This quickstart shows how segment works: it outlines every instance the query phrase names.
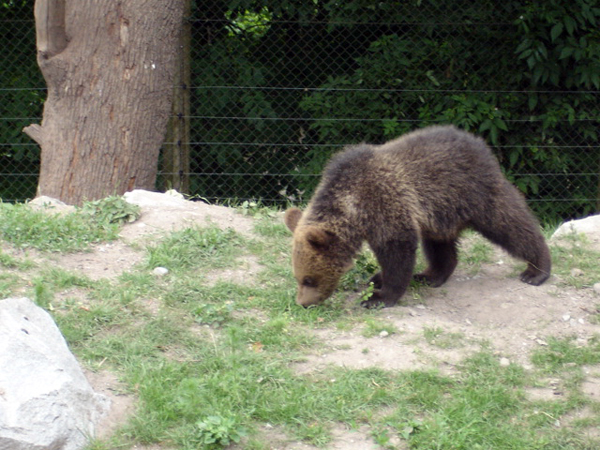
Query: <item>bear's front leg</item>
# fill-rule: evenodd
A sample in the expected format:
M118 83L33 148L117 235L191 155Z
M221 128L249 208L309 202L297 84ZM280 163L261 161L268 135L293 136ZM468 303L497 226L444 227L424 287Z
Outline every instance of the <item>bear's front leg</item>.
M410 282L415 264L417 245L416 233L413 239L388 241L381 245L375 245L371 244L372 249L381 267L381 272L375 275L372 279L376 289L370 299L365 301L361 302L361 306L368 308L373 308L382 306L389 307L396 305L398 301L405 292Z

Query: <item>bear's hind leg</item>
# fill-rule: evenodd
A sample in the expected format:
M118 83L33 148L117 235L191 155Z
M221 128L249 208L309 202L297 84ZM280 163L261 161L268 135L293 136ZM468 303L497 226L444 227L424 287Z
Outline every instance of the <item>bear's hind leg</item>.
M527 269L520 274L520 280L528 284L536 286L540 285L549 278L551 270L551 259L549 250L541 233L525 233L514 230L511 234L510 230L507 234L492 233L480 231L484 236L504 249L513 256L527 262Z
M454 271L458 263L457 255L456 240L444 241L439 241L423 238L422 241L422 246L426 259L428 263L428 267L422 272L414 275L413 279L427 284L432 287L438 287L445 283Z
M520 280L526 283L537 286L541 284L549 278L551 271L551 258L549 249L535 219L521 198L516 193L516 189L512 188L507 194L506 204L496 207L496 216L492 220L482 221L473 224L473 228L489 240L505 249L511 255L528 263L527 269L520 276ZM512 199L512 204L508 202Z

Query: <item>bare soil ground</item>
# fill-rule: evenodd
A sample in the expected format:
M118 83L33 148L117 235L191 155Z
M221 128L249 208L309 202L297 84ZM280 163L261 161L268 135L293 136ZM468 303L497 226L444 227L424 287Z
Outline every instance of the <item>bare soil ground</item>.
M442 288L421 290L417 299L406 296L405 305L379 311L382 319L392 324L397 331L386 336L364 337L361 330L346 331L323 329L314 331L327 344L326 349L307 356L296 368L299 373L317 371L330 364L359 368L374 366L391 370L400 370L433 367L450 374L461 359L479 347L482 341L487 341L503 365L516 362L527 368L531 365L529 358L533 349L546 345L547 336L575 336L582 344L600 331L600 326L589 322L600 298L592 289L578 289L563 287L555 275L541 287L528 286L518 280L519 269L514 261L500 250L495 250L493 263L484 265L477 275L471 276L460 265L449 281ZM253 220L228 208L163 197L150 200L132 199L142 206L142 215L139 220L124 227L119 241L98 245L92 252L57 256L54 263L65 269L78 271L94 279L115 277L141 260L142 252L139 245L163 233L196 224L203 225L211 223L223 228L230 227L246 235L252 235ZM99 436L107 436L133 412L135 399L125 394L117 379L112 373L88 373L89 379L94 388L112 399L112 410L100 427ZM340 429L335 429L334 440L328 448L351 450L378 448L365 432ZM264 433L270 436L273 449L308 450L316 447L289 441L284 434L273 428L265 428ZM459 345L433 345L424 338L424 330L443 330L442 340L454 333L461 337ZM591 367L583 391L596 398L600 398L600 368ZM253 271L259 270L252 260L246 266L220 275L241 282L251 281ZM549 379L548 385L530 390L532 398L555 398L561 390ZM135 447L141 450L166 450L160 447Z

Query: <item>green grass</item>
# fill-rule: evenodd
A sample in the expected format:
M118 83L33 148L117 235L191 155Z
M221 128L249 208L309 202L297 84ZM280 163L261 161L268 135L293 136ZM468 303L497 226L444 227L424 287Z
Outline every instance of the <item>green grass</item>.
M97 220L94 216L78 210L69 214L51 213L33 209L27 205L21 204L10 204L0 203L0 239L21 248L33 248L38 250L62 252L78 251L87 249L92 243L116 239L118 235L118 224Z
M560 241L560 245L551 246L551 250L553 265L553 273L558 276L561 283L570 286L577 288L589 287L600 280L600 264L598 264L598 253L591 248L587 239L584 235L572 235L563 237ZM577 275L574 275L573 269L577 269Z
M172 271L183 271L193 268L199 268L209 263L212 268L221 268L232 264L236 254L244 240L230 229L224 231L213 226L205 228L188 228L173 233L168 237L160 242L148 248L148 264L149 268L164 267Z
M397 328L392 324L386 321L373 317L369 317L364 320L365 327L362 333L363 336L368 337L380 336L385 337L398 332Z
M473 232L468 232L466 233L469 243L465 245L461 245L460 254L460 260L463 267L465 267L470 275L475 275L479 273L483 264L492 262L493 252L492 244L481 236Z
M425 327L423 330L424 337L428 344L444 349L456 348L464 345L464 333L449 333L438 327Z
M9 273L0 273L0 299L15 296L19 285L21 280L18 275Z
M327 449L332 439L331 429L340 425L354 429L365 427L381 448L470 450L477 449L597 449L600 443L586 433L600 424L600 404L582 394L583 368L600 364L600 340L546 339L549 344L533 353L531 370L514 363L501 367L497 353L487 346L467 353L464 336L434 326L423 329L423 337L430 346L446 349L461 347L467 356L448 375L434 370L391 371L375 368L328 367L304 374L295 373L294 364L326 346L314 329L353 330L365 337L384 336L392 340L402 336L383 311L367 311L347 303L348 292L339 292L321 307L304 309L294 305L296 283L290 272L290 235L273 212L248 204L241 211L256 218L254 240L216 227L192 228L170 233L146 247L146 261L116 279L95 281L63 269L32 264L23 258L0 252L0 295L22 291L50 310L77 357L91 370L113 370L138 400L135 412L111 438L92 441L87 450L127 449L134 445L155 444L184 450L222 448L240 440L240 448L255 450L271 448L261 430L273 428L291 438ZM87 248L91 243L116 236L118 228L98 224L85 216L42 216L23 207L12 209L0 206L2 217L18 216L33 230L36 219L45 222L44 229L55 230L53 244L43 244L37 229L17 237L3 231L1 237L9 245L46 251L70 251ZM208 283L206 273L234 267L249 254L263 267L252 284L242 285L230 280ZM361 290L377 267L371 253L364 253L342 285L349 291ZM552 401L529 400L527 388L539 385L548 377L559 379L564 395ZM562 277L574 263L593 278L597 272L588 253L579 248L572 263L557 261L557 271ZM489 257L486 248L479 248L461 264L478 266ZM563 427L555 425L585 407L590 414ZM162 278L152 275L153 267L166 266L170 272Z
M568 368L600 364L600 336L596 336L583 343L579 342L573 337L559 339L553 337L549 338L547 347L537 350L532 357L532 361L543 370L552 373L558 373Z

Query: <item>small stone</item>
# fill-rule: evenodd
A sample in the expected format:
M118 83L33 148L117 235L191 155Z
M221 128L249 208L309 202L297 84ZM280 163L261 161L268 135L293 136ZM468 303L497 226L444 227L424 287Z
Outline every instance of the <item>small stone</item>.
M572 318L571 317L569 314L566 314L562 316L563 321L567 322L568 321Z
M539 345L543 346L547 346L548 344L547 342L543 340L538 338L537 340L536 338L536 343Z
M579 277L584 275L584 273L581 269L577 268L573 268L570 273L572 277Z
M600 295L600 283L596 283L593 285L593 289L596 293L596 294Z
M169 270L167 268L161 267L157 267L153 270L153 274L159 276L163 276L167 274L168 274Z
M380 332L379 335L381 338L385 338L385 337L389 336L389 332L385 330L384 330Z
M500 366L503 367L508 367L510 364L510 360L508 358L504 357L503 357L501 358L500 359Z

